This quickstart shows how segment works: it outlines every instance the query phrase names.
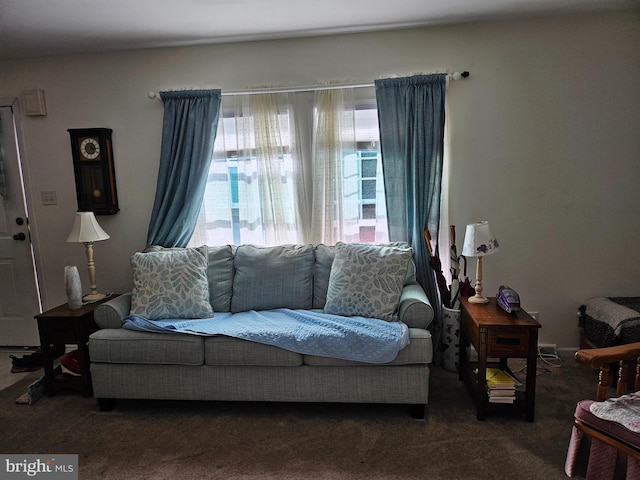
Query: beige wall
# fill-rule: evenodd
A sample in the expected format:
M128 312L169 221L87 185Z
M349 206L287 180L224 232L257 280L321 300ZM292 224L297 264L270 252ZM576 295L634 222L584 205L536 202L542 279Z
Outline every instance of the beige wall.
M83 247L66 243L76 205L68 128L112 127L120 208L118 215L98 217L111 239L95 245L98 282L101 291L127 291L132 281L128 256L144 246L157 173L163 106L146 98L149 90L219 86L224 90L259 85L306 85L325 81L360 82L391 75L421 72L471 70L471 79L452 83L448 94L451 152L451 219L462 236L466 222L489 219L503 247L497 255L486 258L484 265L485 294L492 295L503 282L519 291L525 308L540 311L541 341L569 347L578 345L575 310L590 295L640 295L640 224L636 211L640 201L640 16L628 12L451 26L294 40L243 43L0 62L0 98L15 96L25 89L39 88L45 90L48 116L20 118L29 204L46 309L66 300L61 279L64 265L77 264L87 285ZM40 204L41 190L56 190L58 202L54 207Z

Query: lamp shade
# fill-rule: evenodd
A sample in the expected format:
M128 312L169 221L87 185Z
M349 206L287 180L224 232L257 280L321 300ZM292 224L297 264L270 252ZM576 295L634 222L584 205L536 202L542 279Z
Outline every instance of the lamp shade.
M493 234L487 221L482 221L467 225L465 235L462 253L463 256L468 257L474 256L479 257L496 253L499 249L499 245L497 240Z
M107 239L111 237L101 228L96 219L93 212L77 212L72 230L67 240L67 242L81 243L99 241Z

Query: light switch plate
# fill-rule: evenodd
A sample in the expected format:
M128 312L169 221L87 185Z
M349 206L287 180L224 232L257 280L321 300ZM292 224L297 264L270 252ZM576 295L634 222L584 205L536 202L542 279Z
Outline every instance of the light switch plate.
M49 190L43 191L45 190L41 191L41 195L42 205L55 205L57 204L57 200L56 191Z

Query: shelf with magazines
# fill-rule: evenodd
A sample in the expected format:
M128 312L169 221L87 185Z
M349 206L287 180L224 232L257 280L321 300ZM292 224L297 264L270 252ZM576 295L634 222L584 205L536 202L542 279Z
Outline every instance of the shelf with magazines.
M516 401L518 390L522 391L522 384L508 368L504 368L498 363L494 364L489 364L486 369L486 390L489 403L512 404ZM477 386L477 367L473 370Z
M497 361L491 361L486 364L485 389L487 400L491 403L512 403L524 393L524 386L507 366ZM466 383L472 387L472 391L476 393L478 382L477 374L478 370L478 361L465 362L464 368L461 372L461 376L465 377ZM495 378L496 372L500 372L500 374L505 376L509 379L497 382ZM513 401L507 401L506 397Z

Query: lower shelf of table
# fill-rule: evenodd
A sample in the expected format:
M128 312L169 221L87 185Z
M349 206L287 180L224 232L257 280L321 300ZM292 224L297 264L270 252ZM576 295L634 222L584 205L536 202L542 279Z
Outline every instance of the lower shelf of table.
M526 392L524 385L516 387L516 396L513 403L498 403L490 402L486 391L480 392L478 388L477 374L475 371L478 367L478 362L468 362L460 365L460 378L466 384L473 399L477 407L478 419L484 419L484 414L495 411L508 410L512 410L523 413L528 413ZM506 371L515 378L515 376L511 370L496 362L491 362L486 365L487 368L500 368Z

